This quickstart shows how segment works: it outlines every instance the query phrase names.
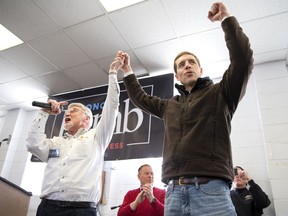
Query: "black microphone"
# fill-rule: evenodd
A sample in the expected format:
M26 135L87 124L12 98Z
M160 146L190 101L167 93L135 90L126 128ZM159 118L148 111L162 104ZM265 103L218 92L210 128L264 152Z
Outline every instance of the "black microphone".
M111 210L121 207L121 205L117 205L119 206L113 206L112 205Z
M47 109L51 109L51 104L50 103L46 103L37 101L33 101L32 104L32 106L34 106Z

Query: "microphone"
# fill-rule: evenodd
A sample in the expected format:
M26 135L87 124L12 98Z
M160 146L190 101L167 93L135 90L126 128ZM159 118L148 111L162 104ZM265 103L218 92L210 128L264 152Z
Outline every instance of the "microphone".
M50 103L46 103L37 101L33 101L32 104L32 106L34 106L47 109L51 109L51 104Z
M119 206L113 206L112 205L111 210L121 207L121 205L117 205Z

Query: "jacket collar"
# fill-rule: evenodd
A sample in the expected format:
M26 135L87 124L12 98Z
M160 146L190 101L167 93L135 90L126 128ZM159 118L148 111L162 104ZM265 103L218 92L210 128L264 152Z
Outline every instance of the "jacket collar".
M192 88L192 92L203 88L214 83L213 82L209 77L202 77L204 78L199 77L197 80L195 85L193 89ZM180 85L176 83L175 86L175 87L181 95L186 95L190 93L185 89L186 88L182 85Z

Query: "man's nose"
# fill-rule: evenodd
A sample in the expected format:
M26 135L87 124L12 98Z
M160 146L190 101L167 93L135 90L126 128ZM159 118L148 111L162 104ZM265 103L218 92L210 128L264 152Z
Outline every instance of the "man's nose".
M67 110L64 115L66 117L72 115L69 113L71 112Z
M191 64L187 61L186 63L185 61L185 68L191 68Z

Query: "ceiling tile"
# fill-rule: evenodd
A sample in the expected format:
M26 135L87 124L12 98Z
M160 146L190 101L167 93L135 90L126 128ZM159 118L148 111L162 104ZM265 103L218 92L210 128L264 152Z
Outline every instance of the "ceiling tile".
M108 83L108 74L103 70L98 67L95 63L91 62L83 64L61 71L61 73L63 73L68 77L75 81L75 82L81 86L81 89L98 86L99 85L103 85L104 83Z
M30 45L48 59L60 69L61 69L73 66L84 63L90 61L89 57L66 35L62 32L56 32L44 38L30 42Z
M254 54L264 53L274 51L278 51L283 49L287 49L288 45L288 30L287 26L288 20L288 12L286 13L268 17L250 22L243 23L242 26L245 31L249 37ZM257 34L255 34L255 29L257 29ZM269 30L267 30L267 26L269 26ZM281 32L281 34L278 33Z
M58 30L59 28L41 9L30 0L1 0L0 15L1 24L2 24L8 29L25 42L42 36L47 34Z
M173 74L173 62L178 53L185 50L183 49L182 43L179 39L176 39L168 41L136 49L134 51L137 57L142 64L145 65L149 73L154 73L165 70L169 70L171 74L172 72Z
M42 85L37 82L32 78L26 78L24 79L18 80L11 83L7 83L2 85L0 85L1 98L7 101L8 104L13 103L17 103L21 102L28 101L28 100L32 102L33 98L44 97L48 95L49 94L49 90ZM1 93L6 92L3 94Z
M176 30L179 35L183 36L216 28L215 22L214 24L207 18L208 12L210 8L214 1L200 1L182 0L180 5L178 1L172 0L164 0L163 3L169 13L171 22L173 23ZM249 20L254 20L275 14L284 13L288 12L288 1L282 0L276 0L254 1L248 0L243 0L239 1L229 1L225 2L225 4L231 13L231 15L235 15L240 22L245 22Z
M0 84L2 83L9 82L24 78L28 76L28 75L12 64L8 62L4 58L0 57Z
M215 29L207 32L203 32L185 37L181 38L183 45L185 49L195 54L199 59L201 64L213 63L216 62L225 60L229 58L228 50L225 43L224 36L222 29Z
M177 32L178 36L184 36L192 34L198 32L202 32L211 29L219 28L220 24L214 24L207 18L208 12L211 6L214 1L210 3L206 3L210 1L200 1L182 0L180 5L178 1L172 0L164 0L163 3L169 15L170 20Z
M62 27L65 28L82 22L96 17L104 14L103 10L99 5L98 1L92 0L80 0L82 1L76 0L48 0L50 1L44 0L34 0L34 2L52 18L57 23Z
M234 15L237 17L240 22L244 22L248 21L261 19L272 15L284 13L287 13L288 9L288 1L284 0L262 0L256 1L246 0L242 0L240 1L228 1L227 3L227 7L229 7L229 11Z
M0 98L0 109L1 107L1 106L9 104L8 103L8 101L2 98ZM0 87L1 89L1 85ZM0 112L1 113L1 110ZM1 117L1 114L0 115Z
M133 48L135 48L153 44L162 41L169 40L176 37L176 35L172 25L166 12L162 6L161 2L157 1L145 1L145 2L128 7L122 10L111 13L110 16L119 31L123 34L125 39L129 42L129 45Z
M40 83L41 83L48 88L52 90L50 95L58 93L63 93L80 89L82 87L73 80L64 74L60 72L53 72L55 73L51 73L42 75L35 77L34 78Z
M54 65L50 63L37 52L30 47L26 44L22 44L22 45L17 46L0 52L0 56L3 56L6 60L20 68L21 68L21 70L30 75L36 75L53 71L56 71L57 69Z
M82 49L93 59L97 59L109 56L115 53L119 50L128 50L128 45L108 18L104 16L99 17L80 24L69 28L65 30L70 36L79 46Z

